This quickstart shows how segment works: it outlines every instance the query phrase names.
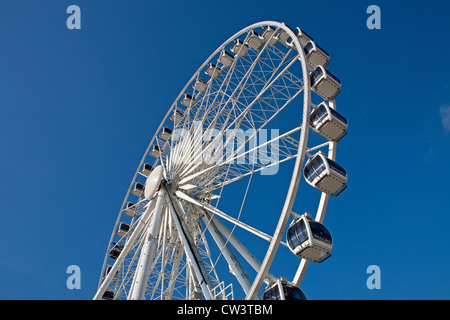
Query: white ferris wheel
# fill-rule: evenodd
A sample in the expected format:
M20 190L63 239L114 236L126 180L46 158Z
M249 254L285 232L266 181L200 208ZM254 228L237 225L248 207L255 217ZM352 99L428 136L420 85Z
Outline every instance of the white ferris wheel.
M248 26L235 34L214 51L195 73L176 98L153 136L132 180L116 221L105 256L95 299L202 299L211 300L234 299L306 299L299 287L310 262L321 262L328 258L333 245L331 234L323 224L329 197L338 195L346 188L347 172L336 163L336 144L347 134L347 120L336 111L336 96L340 93L341 81L328 71L329 55L308 35L299 28L292 29L281 22L265 21Z

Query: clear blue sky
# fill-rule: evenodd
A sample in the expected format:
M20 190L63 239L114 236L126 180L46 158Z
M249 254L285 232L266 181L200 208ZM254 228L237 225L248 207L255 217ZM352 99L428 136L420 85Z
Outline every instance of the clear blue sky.
M349 134L339 145L338 160L349 172L349 189L330 202L326 223L334 238L333 257L324 263L309 268L302 286L309 299L449 299L450 227L450 103L449 22L450 4L446 1L256 1L82 1L3 1L0 5L0 214L1 223L0 299L91 299L94 295L107 243L126 190L147 145L167 109L194 72L219 45L240 29L258 21L274 20L301 27L314 37L332 55L332 70L343 83L338 107L349 119ZM366 267L377 264L381 269L381 290L369 290L366 286ZM81 30L68 30L66 9L71 3L81 7ZM366 9L371 3L381 7L381 30L368 30ZM68 290L66 268L74 264L81 267L81 290Z

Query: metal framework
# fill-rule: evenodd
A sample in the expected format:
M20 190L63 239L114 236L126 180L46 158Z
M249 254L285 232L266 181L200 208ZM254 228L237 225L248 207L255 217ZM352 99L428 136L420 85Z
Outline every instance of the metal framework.
M315 150L325 150L333 161L336 156L336 143L323 139L310 128L309 115L315 106L313 99L321 99L311 91L310 74L313 69L309 64L298 36L282 22L266 21L248 26L232 36L211 54L192 77L174 101L150 142L132 180L117 218L105 256L95 299L105 298L105 292L113 299L259 299L265 286L289 275L271 273L276 254L284 247L283 237L294 206L299 187L306 158ZM279 218L272 231L248 218L253 214L245 200L258 189L251 182L258 174L262 178L282 166L291 169L289 188L278 192L286 194L283 206L276 212L266 213ZM146 197L135 184L145 185L149 164L163 167L163 175L156 194ZM322 193L312 201L317 208L315 220L323 223L329 199L328 194ZM308 261L298 259L298 269L291 282L299 287L308 266ZM239 198L227 199L227 189L240 185ZM123 223L130 227L120 235L117 231ZM236 203L233 209L229 206L221 206L228 201ZM329 107L336 109L335 100L330 100ZM265 246L264 253L257 249Z

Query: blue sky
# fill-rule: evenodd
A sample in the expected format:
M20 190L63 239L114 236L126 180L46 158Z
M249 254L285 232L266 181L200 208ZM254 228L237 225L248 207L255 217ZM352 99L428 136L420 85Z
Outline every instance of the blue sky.
M76 1L1 1L0 6L0 144L0 204L2 256L0 260L0 299L91 299L94 295L107 243L126 190L151 137L173 101L195 71L214 50L234 33L255 22L273 20L303 28L331 54L332 70L343 81L342 94L338 97L339 109L349 119L349 133L338 147L338 160L349 173L349 187L342 195L331 200L325 221L334 238L333 257L323 264L310 266L302 286L309 299L450 299L449 246L450 205L448 199L450 172L450 102L449 23L450 5L444 1L299 1L128 1ZM81 30L68 30L66 9L71 3L81 7ZM368 30L366 9L371 3L381 7L381 30ZM81 267L81 290L68 290L66 269L70 264ZM368 290L366 268L377 264L381 270L381 290ZM281 175L279 182L286 185L290 180ZM255 212L263 210L255 205Z

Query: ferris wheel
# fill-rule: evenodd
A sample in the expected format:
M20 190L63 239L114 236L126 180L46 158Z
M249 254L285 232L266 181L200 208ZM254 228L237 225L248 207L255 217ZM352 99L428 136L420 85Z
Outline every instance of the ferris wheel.
M132 180L117 218L105 256L95 299L304 299L305 295L299 288L310 261L319 263L329 258L333 243L331 234L323 224L329 197L338 195L346 188L347 172L336 161L336 144L347 134L347 119L336 111L336 99L342 83L327 69L330 55L300 28L292 29L281 22L265 21L248 26L235 34L214 51L198 69L178 95L154 134Z

